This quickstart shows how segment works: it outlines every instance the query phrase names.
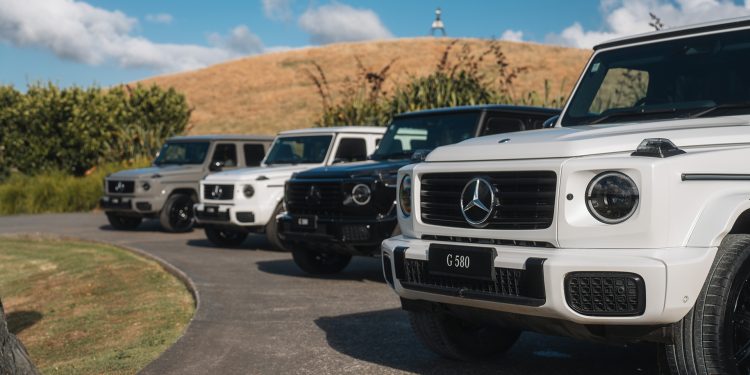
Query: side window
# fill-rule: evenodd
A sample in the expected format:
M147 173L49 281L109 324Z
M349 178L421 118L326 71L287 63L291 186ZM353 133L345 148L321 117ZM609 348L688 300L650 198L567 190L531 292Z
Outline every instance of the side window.
M481 134L482 136L495 134L521 131L526 129L525 123L520 119L516 118L502 117L492 117L486 122Z
M367 159L367 150L365 138L344 138L340 140L334 159L337 162L349 162L365 160Z
M265 155L264 145L262 144L247 143L243 145L243 148L246 166L250 167L255 166L259 166L261 162Z
M233 144L218 144L215 149L212 159L211 164L215 164L217 162L221 162L224 167L227 168L238 167L237 158L236 146Z

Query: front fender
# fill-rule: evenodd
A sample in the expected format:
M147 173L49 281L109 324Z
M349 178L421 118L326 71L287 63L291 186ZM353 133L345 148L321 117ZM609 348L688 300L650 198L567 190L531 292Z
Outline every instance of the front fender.
M722 192L722 195L707 200L700 213L694 222L686 241L685 246L704 247L717 247L728 233L729 233L737 219L744 212L750 209L750 193L743 189L744 191L738 190L734 191Z

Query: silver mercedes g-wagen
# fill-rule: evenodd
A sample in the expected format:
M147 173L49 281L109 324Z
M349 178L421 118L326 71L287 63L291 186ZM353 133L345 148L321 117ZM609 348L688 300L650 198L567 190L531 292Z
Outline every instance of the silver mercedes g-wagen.
M153 162L153 166L148 168L125 170L107 176L104 185L104 195L99 202L114 229L131 230L138 227L143 218L158 218L163 228L171 232L182 232L191 230L194 224L193 205L198 202L199 181L209 174L219 171L260 165L273 139L271 136L247 135L204 135L200 136L181 136L168 139Z

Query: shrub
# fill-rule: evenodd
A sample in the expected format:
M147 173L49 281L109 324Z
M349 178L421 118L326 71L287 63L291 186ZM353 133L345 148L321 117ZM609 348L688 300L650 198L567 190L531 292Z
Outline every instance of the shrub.
M71 176L65 171L52 171L31 176L13 172L0 186L0 215L28 213L54 213L88 211L97 207L98 201L103 194L103 180L106 175L120 170L148 166L151 161L145 158L139 158L133 161L118 163L108 163L86 175L81 177Z
M493 42L485 49L475 52L468 43L461 44L459 51L454 51L460 41L456 40L448 44L436 65L433 73L422 77L413 77L404 85L396 88L391 96L383 90L383 86L388 77L388 73L394 61L379 70L367 69L358 57L356 60L358 71L354 79L348 78L336 101L329 87L324 70L317 63L313 63L314 69L306 72L317 89L324 108L316 125L323 126L348 125L388 125L394 114L425 109L485 104L518 104L560 107L564 104L564 96L550 98L548 83L543 97L534 92L524 94L517 98L513 94L513 82L523 73L527 71L527 67L511 67L498 42Z
M61 89L51 84L29 86L26 94L20 94L10 87L0 87L0 158L6 170L13 170L29 175L56 171L81 177L94 166L108 162L127 160L155 154L166 138L184 132L190 113L185 97L172 89L165 90L155 86L117 87L106 90L96 87L86 88L74 87Z

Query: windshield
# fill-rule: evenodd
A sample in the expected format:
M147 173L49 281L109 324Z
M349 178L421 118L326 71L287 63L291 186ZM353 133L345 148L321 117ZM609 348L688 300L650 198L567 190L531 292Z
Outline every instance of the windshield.
M295 136L281 137L277 138L267 156L265 163L269 165L272 164L291 164L322 163L324 162L329 149L333 135L320 135L318 136Z
M410 158L413 153L418 150L425 150L429 151L441 146L456 143L475 136L479 116L479 112L467 112L465 113L441 114L434 114L426 116L413 116L398 118L389 126L376 152L372 155L372 159L378 160L391 159L403 159Z
M207 154L209 146L209 142L174 142L172 143L167 143L163 146L154 162L155 165L170 165L193 164L202 164Z
M587 69L562 120L562 125L567 126L647 120L717 116L731 114L750 113L750 53L750 30L743 30L677 40L673 40L601 52L594 57Z

